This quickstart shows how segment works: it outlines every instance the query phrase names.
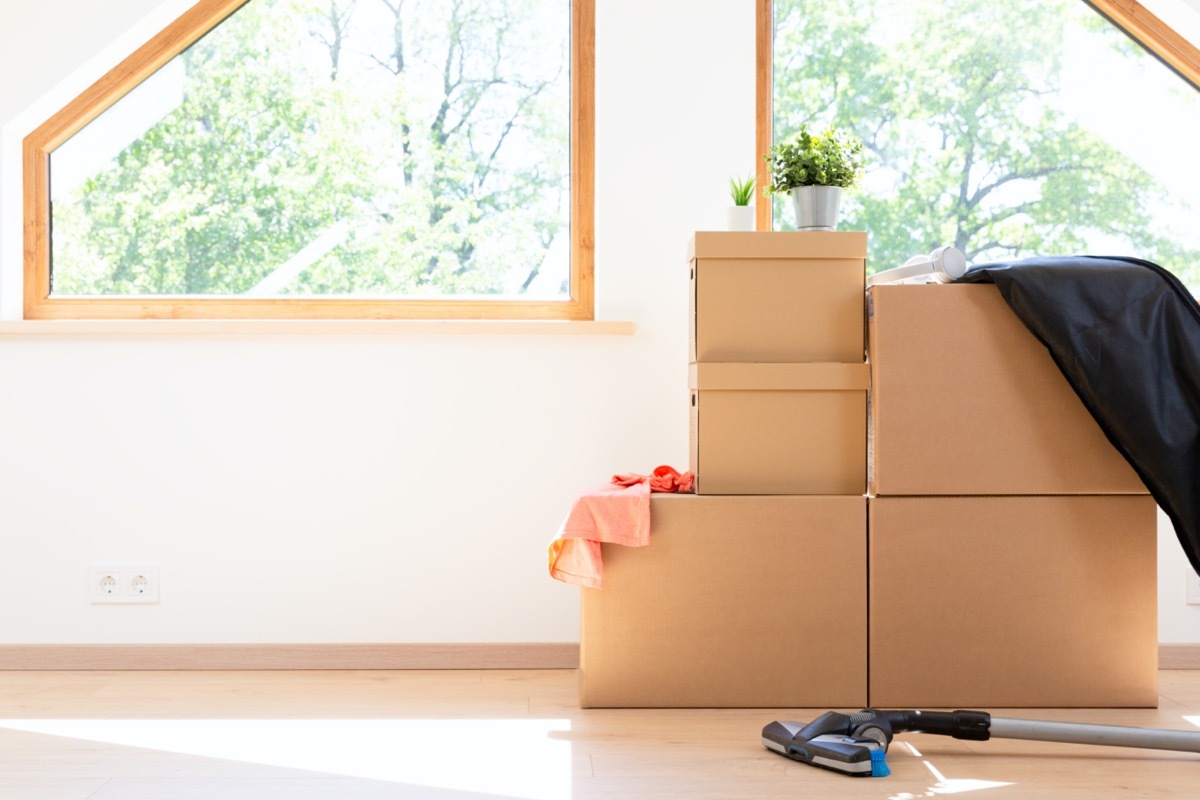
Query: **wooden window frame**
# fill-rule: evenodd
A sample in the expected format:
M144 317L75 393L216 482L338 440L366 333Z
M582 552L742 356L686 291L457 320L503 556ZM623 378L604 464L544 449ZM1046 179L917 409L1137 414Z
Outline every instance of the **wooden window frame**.
M1082 0L1142 46L1186 81L1200 90L1200 49L1185 39L1135 0ZM758 186L768 186L771 179L763 157L771 149L773 136L773 0L756 0L756 134L755 138ZM756 230L772 231L772 203L760 201L756 206Z
M571 0L570 298L563 301L321 297L317 296L265 298L173 296L53 297L50 291L50 221L49 166L51 152L157 70L250 0L201 0L26 137L23 146L24 210L24 318L40 320L85 319L390 319L594 320L594 148L595 0Z

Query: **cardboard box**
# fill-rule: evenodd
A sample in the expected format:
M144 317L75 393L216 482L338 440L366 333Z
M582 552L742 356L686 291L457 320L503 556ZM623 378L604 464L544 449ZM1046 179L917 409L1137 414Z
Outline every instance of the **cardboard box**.
M1023 326L993 285L881 285L869 289L869 359L871 364L872 460L871 492L880 495L1141 494L1147 491L1130 466L1112 446L1052 360L1047 349Z
M864 497L716 497L658 494L651 497L651 544L641 548L603 545L605 587L582 590L580 701L581 707L860 707L866 702L866 502Z
M1152 707L1157 704L1156 509L1149 496L1044 496L1036 497L880 497L869 500L870 703L875 706L915 708L1074 707Z
M862 362L864 358L864 302L866 234L861 232L697 232L689 245L688 258L691 266L690 309L690 362Z
M705 363L690 365L691 413L689 469L696 475L695 492L702 494L864 494L866 487L866 422L869 372L866 364L737 364Z

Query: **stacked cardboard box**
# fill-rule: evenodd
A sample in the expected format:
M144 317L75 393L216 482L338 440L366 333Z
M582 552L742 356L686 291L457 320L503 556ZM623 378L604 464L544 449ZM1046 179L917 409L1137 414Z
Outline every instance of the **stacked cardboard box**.
M964 707L1151 706L1157 702L1156 507L1135 474L1107 440L1038 341L1021 325L992 285L876 286L867 294L869 364L864 361L864 277L866 236L858 233L699 233L690 247L691 288L690 357L691 466L698 494L652 496L650 548L605 547L606 587L582 590L580 697L582 706Z
M651 496L652 543L644 548L604 546L605 587L582 590L580 704L584 707L849 707L866 701L866 574L865 507L863 497L688 495L662 494Z
M1111 445L1054 364L1047 350L1024 328L992 285L881 285L868 292L872 420L870 526L870 701L873 705L913 707L1151 706L1157 703L1156 506L1135 474Z
M690 469L696 476L696 495L658 495L651 498L651 546L643 548L604 547L606 586L582 593L580 699L583 706L717 707L721 706L844 707L867 703L866 556L866 431L868 370L864 357L865 233L697 233L690 245Z
M863 494L866 487L866 392L869 376L865 361L863 294L865 279L866 234L855 232L803 232L795 233L697 233L689 246L690 282L691 430L690 467L697 477L698 494Z

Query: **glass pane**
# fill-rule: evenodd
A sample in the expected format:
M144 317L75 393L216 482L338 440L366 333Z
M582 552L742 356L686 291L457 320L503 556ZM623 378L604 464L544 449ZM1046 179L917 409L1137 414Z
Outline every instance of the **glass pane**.
M253 0L51 153L53 295L309 295L559 299L569 297L569 0Z
M1200 125L1200 94L1082 2L1071 0L1011 4L969 0L822 3L811 0L775 0L774 67L774 140L788 139L805 123L820 129L830 123L861 136L868 149L868 172L860 187L845 194L842 228L870 231L869 269L880 271L944 244L955 244L974 262L1038 255L1129 255L1160 263L1182 277L1193 290L1200 289L1200 227L1194 223L1200 204L1200 167L1192 141ZM790 228L792 209L776 199L776 227Z

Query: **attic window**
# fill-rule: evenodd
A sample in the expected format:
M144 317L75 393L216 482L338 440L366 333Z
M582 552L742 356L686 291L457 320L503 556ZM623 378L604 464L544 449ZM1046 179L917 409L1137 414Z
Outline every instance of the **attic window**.
M1200 208L1200 161L1190 156L1200 120L1200 53L1137 3L1066 0L1018 4L970 0L941 2L858 0L835 4L805 0L760 0L760 74L773 78L760 84L759 151L808 124L819 129L830 123L864 138L869 153L867 178L843 200L843 227L870 231L869 268L885 269L944 244L954 244L976 262L1028 256L1085 253L1138 256L1165 265L1194 288L1200 288L1200 228L1193 223ZM760 209L760 228L788 229L790 211L777 199L771 215Z
M26 139L26 318L592 318L592 150L593 0L326 0L203 0Z

